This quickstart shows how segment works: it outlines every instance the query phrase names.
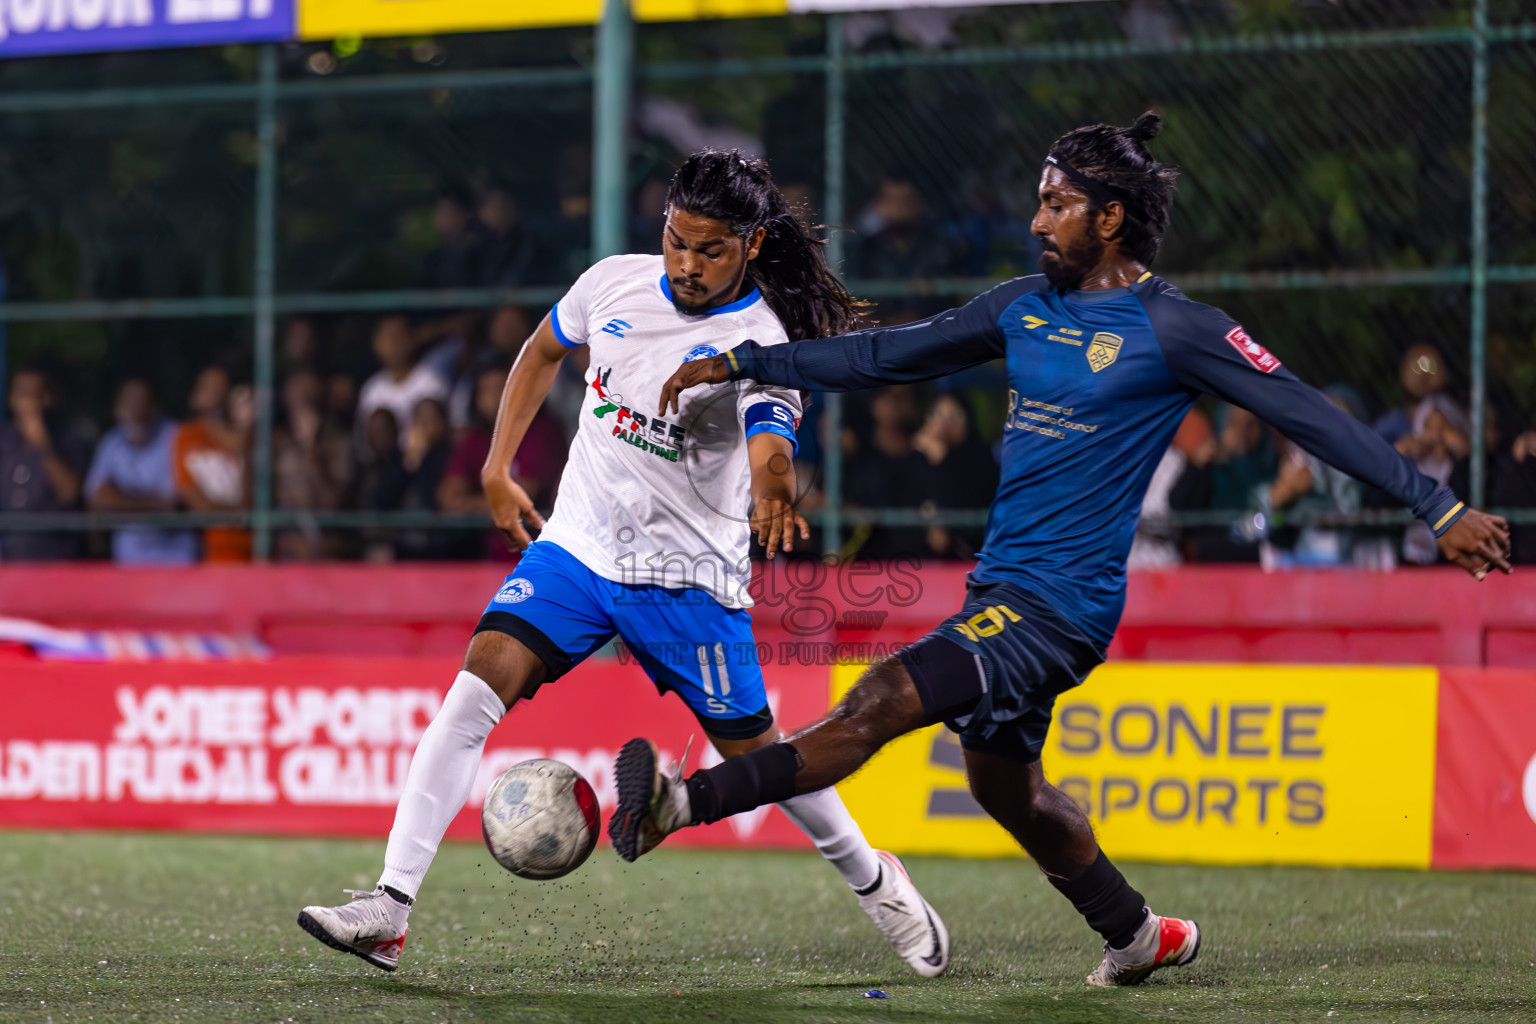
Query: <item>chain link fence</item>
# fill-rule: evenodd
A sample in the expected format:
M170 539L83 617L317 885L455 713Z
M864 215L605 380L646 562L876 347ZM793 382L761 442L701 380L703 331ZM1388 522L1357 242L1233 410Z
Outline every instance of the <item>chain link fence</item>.
M599 223L617 221L631 251L659 252L664 185L681 157L702 145L737 146L767 155L781 184L828 233L842 273L881 323L922 318L1033 267L1038 251L1029 230L1040 158L1056 135L1085 122L1127 123L1150 107L1167 121L1155 151L1184 172L1173 225L1155 269L1198 299L1224 307L1296 371L1477 499L1531 523L1536 486L1536 19L1515 0L1385 0L1339 5L1298 1L1261 5L1112 1L635 26L621 192L595 186L593 152L614 142L594 110L597 84L616 64L590 28L24 60L0 63L0 364L11 382L41 366L54 381L49 423L88 452L112 424L123 380L145 378L170 417L197 420L202 370L224 367L231 387L253 386L243 486L221 506L93 501L89 479L74 496L0 479L0 561L25 533L75 534L74 553L106 555L109 526L252 528L256 557L470 557L486 553L484 513L431 482L383 488L375 461L388 445L355 411L393 328L444 377L445 437L408 438L410 423L393 426L418 465L446 463L453 434L475 423L475 375L504 369L524 335L601 247ZM986 497L912 485L918 452L939 468L963 442L938 440L943 412L970 418L970 454L998 440L1003 375L993 366L926 388L815 399L801 442L807 503L826 554L967 554L978 543ZM1301 459L1284 441L1203 402L1176 444L1185 472L1148 507L1149 538L1169 557L1299 557L1310 531L1361 540L1368 564L1397 559L1403 514L1376 495L1331 493L1316 466L1314 488L1252 529L1255 497ZM582 382L574 366L547 403L551 450L571 425ZM559 470L541 462L546 500Z

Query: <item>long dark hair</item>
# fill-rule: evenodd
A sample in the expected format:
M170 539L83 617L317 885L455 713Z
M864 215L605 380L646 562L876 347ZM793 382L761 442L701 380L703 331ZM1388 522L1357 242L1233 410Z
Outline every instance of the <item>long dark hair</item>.
M824 243L808 229L774 183L765 160L738 151L707 149L690 155L674 175L666 196L667 207L724 222L746 243L760 226L766 232L757 258L747 263L747 276L779 319L791 340L825 337L856 330L863 303L851 296L828 266L823 251Z
M1050 153L1099 185L1108 197L1123 203L1127 215L1122 235L1122 249L1145 265L1151 265L1159 251L1162 234L1167 230L1177 187L1178 172L1155 159L1145 144L1158 136L1164 121L1150 110L1142 114L1129 129L1101 124L1078 128L1062 136L1052 145ZM1102 208L1105 196L1089 195L1089 212Z

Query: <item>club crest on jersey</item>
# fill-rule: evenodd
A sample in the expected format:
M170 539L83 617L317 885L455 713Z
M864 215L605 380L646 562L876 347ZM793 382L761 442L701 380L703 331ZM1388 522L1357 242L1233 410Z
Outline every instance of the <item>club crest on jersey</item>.
M690 350L684 358L684 362L694 361L714 357L720 355L719 351L715 347L708 345L700 345Z
M493 600L495 603L512 604L520 603L534 595L534 585L527 579L518 577L508 580L498 591Z
M1281 362L1261 345L1252 339L1241 326L1236 326L1224 336L1226 340L1255 368L1265 373L1270 373L1281 366Z
M1097 373L1114 363L1123 343L1123 337L1107 332L1098 332L1092 338L1086 353L1092 372Z

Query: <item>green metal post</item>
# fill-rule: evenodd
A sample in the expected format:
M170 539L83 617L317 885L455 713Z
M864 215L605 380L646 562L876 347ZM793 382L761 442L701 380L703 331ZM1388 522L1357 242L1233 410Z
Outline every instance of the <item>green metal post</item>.
M595 80L593 135L592 214L592 261L623 252L627 247L625 224L627 172L627 134L633 82L634 36L632 15L626 0L605 0L602 17L596 32L597 65Z
M275 363L275 268L277 155L276 151L278 59L276 44L266 44L261 48L256 113L257 158L255 208L254 325L254 379L257 417L254 447L252 524L254 533L254 555L257 561L269 561L272 549L271 513L273 502L273 444L272 439Z
M1487 218L1488 161L1487 156L1488 130L1487 121L1489 65L1487 0L1474 0L1472 47L1472 120L1471 159L1472 198L1471 279L1471 412L1473 429L1471 463L1470 502L1477 507L1485 507L1486 337L1488 261Z
M830 230L826 256L834 270L840 270L843 257L841 226L844 220L845 140L845 34L842 14L827 15L825 122L825 176L823 213ZM841 439L844 397L839 393L829 393L826 400L825 429L821 439L824 464L825 515L823 521L824 558L836 559L841 549L843 470Z

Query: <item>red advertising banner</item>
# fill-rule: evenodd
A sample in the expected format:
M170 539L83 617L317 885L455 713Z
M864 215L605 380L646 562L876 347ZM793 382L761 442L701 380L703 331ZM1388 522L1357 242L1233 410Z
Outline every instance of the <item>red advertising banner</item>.
M265 662L92 664L6 660L0 674L0 827L161 829L209 832L386 837L412 752L458 669L458 658L281 657ZM1441 668L1438 682L1431 864L1437 868L1536 868L1536 671ZM552 757L574 766L597 788L605 819L613 805L612 761L620 745L635 734L651 737L674 759L694 734L692 764L715 762L692 716L675 696L660 696L638 666L610 658L591 660L517 707L492 735L469 803L450 828L452 838L478 839L478 803L499 771L525 758ZM809 658L767 668L769 695L786 730L820 717L827 703L829 669ZM672 841L703 846L801 847L807 841L776 809L769 808L675 836Z
M414 748L458 670L458 659L292 658L256 663L77 664L6 662L0 680L0 827L118 828L284 834L386 836ZM616 799L610 771L618 748L636 734L657 740L666 758L679 756L693 734L692 764L716 760L688 709L673 695L662 697L637 665L593 659L516 707L492 734L469 804L450 827L450 837L479 838L479 801L503 769L528 758L549 757L568 763L586 776L599 793L605 821ZM689 831L675 840L702 846L795 846L806 840L775 808ZM790 729L819 716L826 708L828 670L823 666L769 668L769 696L782 723Z
M1536 869L1536 672L1516 670L1441 669L1440 678L1432 863L1435 867Z

